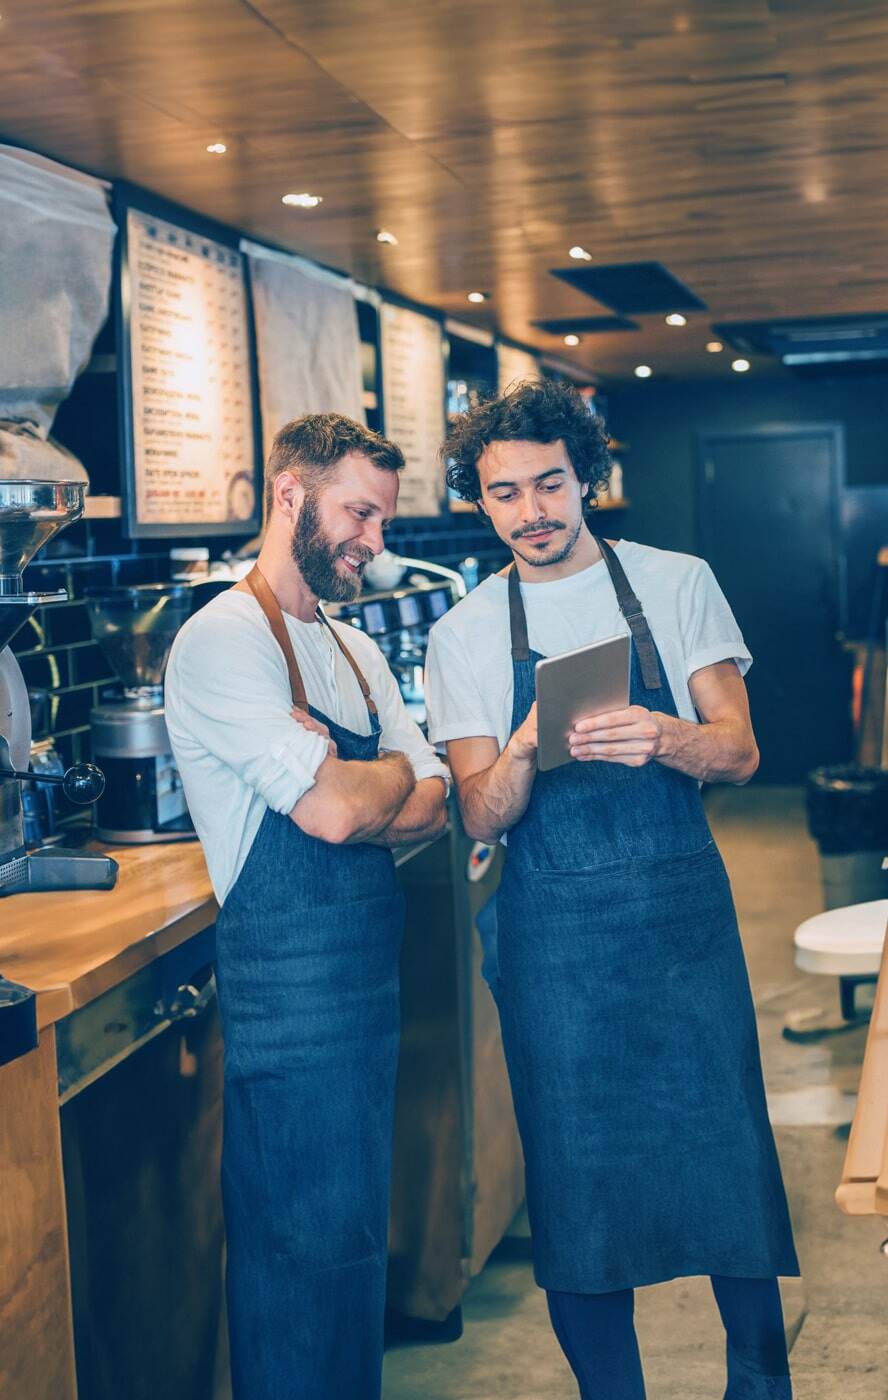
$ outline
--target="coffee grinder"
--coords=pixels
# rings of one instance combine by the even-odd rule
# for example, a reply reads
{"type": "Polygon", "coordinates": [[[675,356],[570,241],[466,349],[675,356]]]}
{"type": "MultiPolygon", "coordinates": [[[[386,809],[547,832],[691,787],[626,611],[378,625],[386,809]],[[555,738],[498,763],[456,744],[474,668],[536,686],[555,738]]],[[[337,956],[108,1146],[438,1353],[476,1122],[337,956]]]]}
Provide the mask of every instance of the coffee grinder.
{"type": "Polygon", "coordinates": [[[28,772],[31,737],[31,717],[28,695],[21,669],[8,644],[38,606],[66,601],[68,592],[25,592],[22,571],[37,550],[66,525],[81,517],[86,484],[33,480],[0,480],[0,895],[34,891],[113,888],[117,873],[117,863],[105,855],[51,847],[29,852],[25,847],[21,792],[22,781],[57,782],[71,802],[88,804],[98,799],[104,786],[104,774],[91,764],[77,764],[58,777],[28,772]]]}
{"type": "Polygon", "coordinates": [[[179,774],[171,750],[164,718],[162,680],[173,638],[191,611],[191,587],[161,584],[125,586],[87,590],[86,597],[93,637],[98,642],[120,681],[118,693],[104,699],[91,712],[93,753],[106,775],[107,784],[96,810],[96,831],[99,838],[110,842],[142,844],[195,838],[179,774]]]}

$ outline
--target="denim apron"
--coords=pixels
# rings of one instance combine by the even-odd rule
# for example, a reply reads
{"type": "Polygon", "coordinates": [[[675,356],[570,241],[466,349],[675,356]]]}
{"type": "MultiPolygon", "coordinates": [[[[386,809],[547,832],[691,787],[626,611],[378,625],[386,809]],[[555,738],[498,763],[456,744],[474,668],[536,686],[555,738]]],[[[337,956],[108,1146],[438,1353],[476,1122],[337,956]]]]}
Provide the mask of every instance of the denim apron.
{"type": "MultiPolygon", "coordinates": [[[[393,1107],[399,1040],[398,966],[403,926],[403,902],[390,851],[369,844],[333,845],[305,834],[290,817],[268,810],[217,922],[217,968],[225,1054],[222,1184],[228,1249],[227,1284],[233,1392],[237,1400],[373,1400],[380,1395],[393,1107]]],[[[371,716],[371,734],[351,732],[308,705],[289,635],[272,592],[261,575],[248,579],[286,656],[294,703],[328,726],[341,759],[371,761],[378,755],[380,725],[366,682],[332,627],[332,633],[360,682],[371,716]]]]}
{"type": "MultiPolygon", "coordinates": [[[[527,812],[511,830],[497,902],[499,1004],[505,1050],[525,1157],[535,1276],[545,1289],[584,1293],[610,1292],[690,1274],[766,1278],[799,1273],[783,1186],[765,1100],[753,1006],[728,878],[709,830],[697,780],[653,761],[640,768],[590,760],[536,774],[527,812]]],[[[672,691],[639,603],[611,546],[597,539],[632,636],[630,703],[676,716],[672,691]]],[[[512,732],[522,723],[534,701],[537,654],[531,651],[515,565],[508,574],[514,690],[512,732]]]]}

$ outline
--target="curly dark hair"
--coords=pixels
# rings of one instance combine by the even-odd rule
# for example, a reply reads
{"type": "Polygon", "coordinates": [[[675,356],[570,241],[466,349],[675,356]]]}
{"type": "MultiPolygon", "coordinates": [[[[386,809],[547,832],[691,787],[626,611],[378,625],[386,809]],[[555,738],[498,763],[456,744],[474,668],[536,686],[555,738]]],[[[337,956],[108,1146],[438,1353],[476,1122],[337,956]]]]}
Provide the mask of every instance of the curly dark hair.
{"type": "Polygon", "coordinates": [[[591,487],[587,504],[594,507],[596,492],[607,483],[610,473],[608,438],[600,419],[590,413],[584,400],[573,385],[547,380],[536,382],[519,382],[511,386],[503,396],[486,401],[453,419],[441,450],[446,469],[446,483],[461,498],[479,504],[482,496],[477,464],[485,449],[494,442],[520,440],[545,443],[563,440],[578,481],[591,487]]]}

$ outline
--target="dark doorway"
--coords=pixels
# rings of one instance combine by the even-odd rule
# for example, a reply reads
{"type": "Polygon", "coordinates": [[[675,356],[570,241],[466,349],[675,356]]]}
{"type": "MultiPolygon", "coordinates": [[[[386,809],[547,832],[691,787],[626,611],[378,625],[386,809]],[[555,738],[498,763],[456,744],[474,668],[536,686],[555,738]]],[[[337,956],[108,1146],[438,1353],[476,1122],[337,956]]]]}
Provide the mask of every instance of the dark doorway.
{"type": "Polygon", "coordinates": [[[837,502],[843,450],[842,429],[836,424],[816,424],[748,432],[701,434],[700,515],[702,549],[734,611],[755,661],[747,678],[754,724],[762,756],[760,778],[770,782],[799,783],[813,766],[844,761],[851,756],[850,682],[851,660],[839,643],[841,600],[837,502]]]}

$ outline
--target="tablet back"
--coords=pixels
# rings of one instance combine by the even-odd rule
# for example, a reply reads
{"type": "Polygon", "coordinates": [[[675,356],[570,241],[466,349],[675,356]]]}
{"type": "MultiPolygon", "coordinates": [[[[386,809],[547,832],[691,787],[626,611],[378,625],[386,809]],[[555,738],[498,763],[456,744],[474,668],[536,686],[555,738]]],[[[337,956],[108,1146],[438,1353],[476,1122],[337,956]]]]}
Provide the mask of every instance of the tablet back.
{"type": "Polygon", "coordinates": [[[628,707],[629,701],[630,636],[620,635],[538,662],[535,669],[538,727],[537,767],[539,771],[547,771],[571,760],[566,737],[576,720],[628,707]]]}

